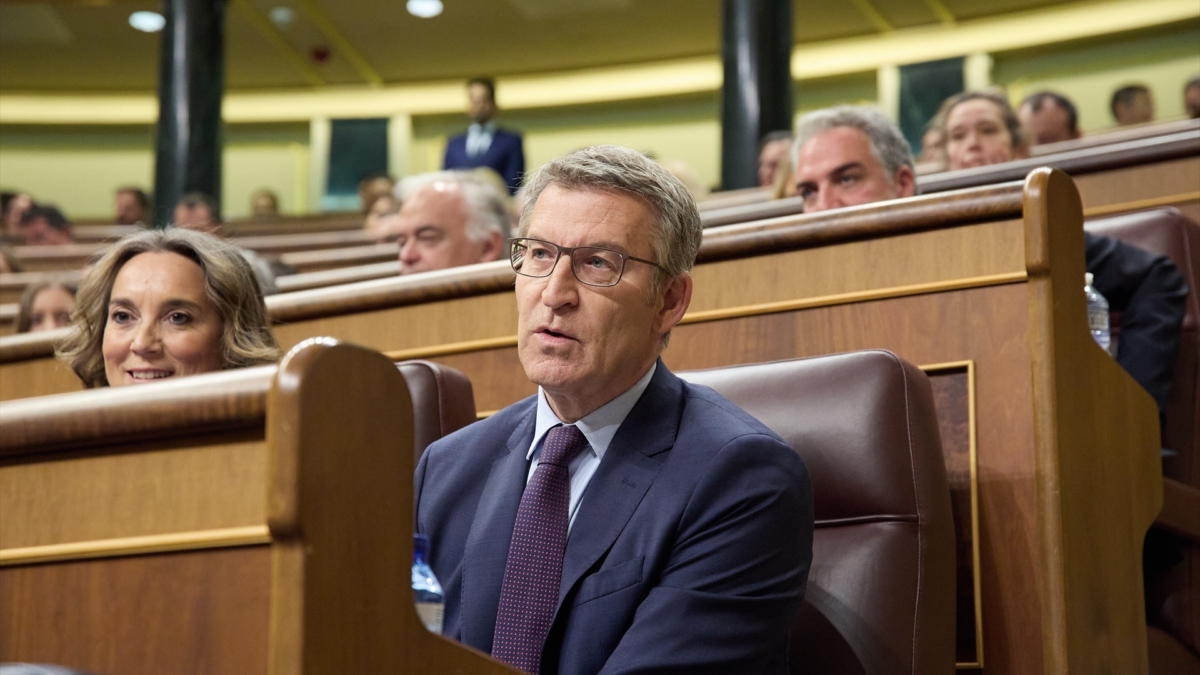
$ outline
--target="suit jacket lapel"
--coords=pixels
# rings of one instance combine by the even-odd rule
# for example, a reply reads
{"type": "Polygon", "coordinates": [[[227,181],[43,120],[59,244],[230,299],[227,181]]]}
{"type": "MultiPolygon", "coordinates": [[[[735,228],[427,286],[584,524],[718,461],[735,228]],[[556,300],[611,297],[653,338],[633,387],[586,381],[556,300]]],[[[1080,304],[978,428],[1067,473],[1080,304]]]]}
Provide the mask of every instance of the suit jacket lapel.
{"type": "Polygon", "coordinates": [[[462,584],[462,642],[490,653],[498,606],[515,519],[526,483],[529,464],[526,457],[532,438],[536,414],[536,403],[529,410],[507,441],[507,453],[494,463],[482,493],[465,548],[462,584]]]}
{"type": "Polygon", "coordinates": [[[660,362],[648,387],[620,427],[586,490],[570,534],[564,560],[558,612],[562,610],[563,600],[580,579],[614,543],[648,490],[666,457],[664,453],[673,446],[683,405],[681,381],[660,362]]]}

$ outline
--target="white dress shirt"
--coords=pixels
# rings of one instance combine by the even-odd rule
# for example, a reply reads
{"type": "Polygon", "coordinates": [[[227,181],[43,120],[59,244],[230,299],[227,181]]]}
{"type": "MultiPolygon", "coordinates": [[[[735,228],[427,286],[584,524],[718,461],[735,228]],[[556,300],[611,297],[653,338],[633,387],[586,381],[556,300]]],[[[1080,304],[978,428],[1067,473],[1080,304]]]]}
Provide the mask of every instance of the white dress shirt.
{"type": "MultiPolygon", "coordinates": [[[[618,429],[646,389],[657,367],[657,361],[643,377],[630,388],[603,406],[582,418],[575,423],[588,442],[589,448],[579,453],[569,464],[570,487],[569,520],[568,531],[573,524],[582,496],[618,429]]],[[[543,391],[539,388],[534,438],[527,455],[527,459],[532,459],[527,476],[527,483],[538,466],[538,461],[545,436],[552,427],[564,424],[551,409],[543,391]]]]}
{"type": "Polygon", "coordinates": [[[469,126],[466,144],[466,151],[469,157],[474,157],[486,154],[490,146],[496,126],[494,122],[488,122],[482,125],[478,123],[473,123],[469,126]]]}

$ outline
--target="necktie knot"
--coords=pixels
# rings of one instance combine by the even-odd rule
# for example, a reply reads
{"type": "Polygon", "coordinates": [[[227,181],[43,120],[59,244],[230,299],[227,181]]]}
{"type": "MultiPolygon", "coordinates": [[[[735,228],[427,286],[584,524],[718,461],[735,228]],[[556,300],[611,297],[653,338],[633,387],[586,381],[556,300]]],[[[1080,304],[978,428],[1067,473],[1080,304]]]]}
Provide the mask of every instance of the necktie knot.
{"type": "Polygon", "coordinates": [[[566,467],[588,444],[586,438],[580,430],[575,425],[566,425],[553,428],[548,433],[539,457],[539,464],[556,465],[566,467]]]}

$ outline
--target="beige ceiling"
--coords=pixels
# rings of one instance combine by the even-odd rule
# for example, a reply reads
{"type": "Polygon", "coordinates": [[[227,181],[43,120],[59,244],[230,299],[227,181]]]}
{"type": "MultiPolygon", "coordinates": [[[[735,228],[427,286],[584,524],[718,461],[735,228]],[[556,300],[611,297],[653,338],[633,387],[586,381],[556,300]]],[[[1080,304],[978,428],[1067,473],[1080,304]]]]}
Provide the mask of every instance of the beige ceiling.
{"type": "MultiPolygon", "coordinates": [[[[464,78],[480,74],[503,75],[548,72],[719,54],[722,0],[445,0],[445,13],[433,19],[419,19],[406,13],[404,0],[229,0],[227,27],[227,87],[234,90],[309,87],[315,80],[330,85],[363,84],[376,77],[387,83],[464,78]],[[267,13],[277,5],[296,9],[293,25],[272,38],[267,13]],[[312,59],[313,49],[326,49],[331,57],[323,64],[312,59]]],[[[0,0],[0,91],[151,91],[157,79],[159,36],[140,33],[127,25],[131,11],[162,9],[155,0],[0,0]]],[[[795,0],[794,36],[798,44],[937,23],[947,16],[963,20],[1069,3],[1053,0],[795,0]]]]}

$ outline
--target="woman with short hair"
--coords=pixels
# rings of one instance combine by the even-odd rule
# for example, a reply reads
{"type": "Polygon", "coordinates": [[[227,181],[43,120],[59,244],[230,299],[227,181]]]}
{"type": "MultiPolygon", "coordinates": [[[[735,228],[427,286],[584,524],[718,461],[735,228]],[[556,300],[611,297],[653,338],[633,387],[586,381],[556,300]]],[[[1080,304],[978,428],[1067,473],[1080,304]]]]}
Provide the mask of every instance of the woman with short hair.
{"type": "Polygon", "coordinates": [[[248,263],[233,246],[214,236],[182,229],[147,230],[123,238],[105,252],[78,289],[74,329],[59,347],[58,356],[69,363],[87,387],[118,386],[275,362],[281,354],[270,328],[261,290],[248,263]]]}

